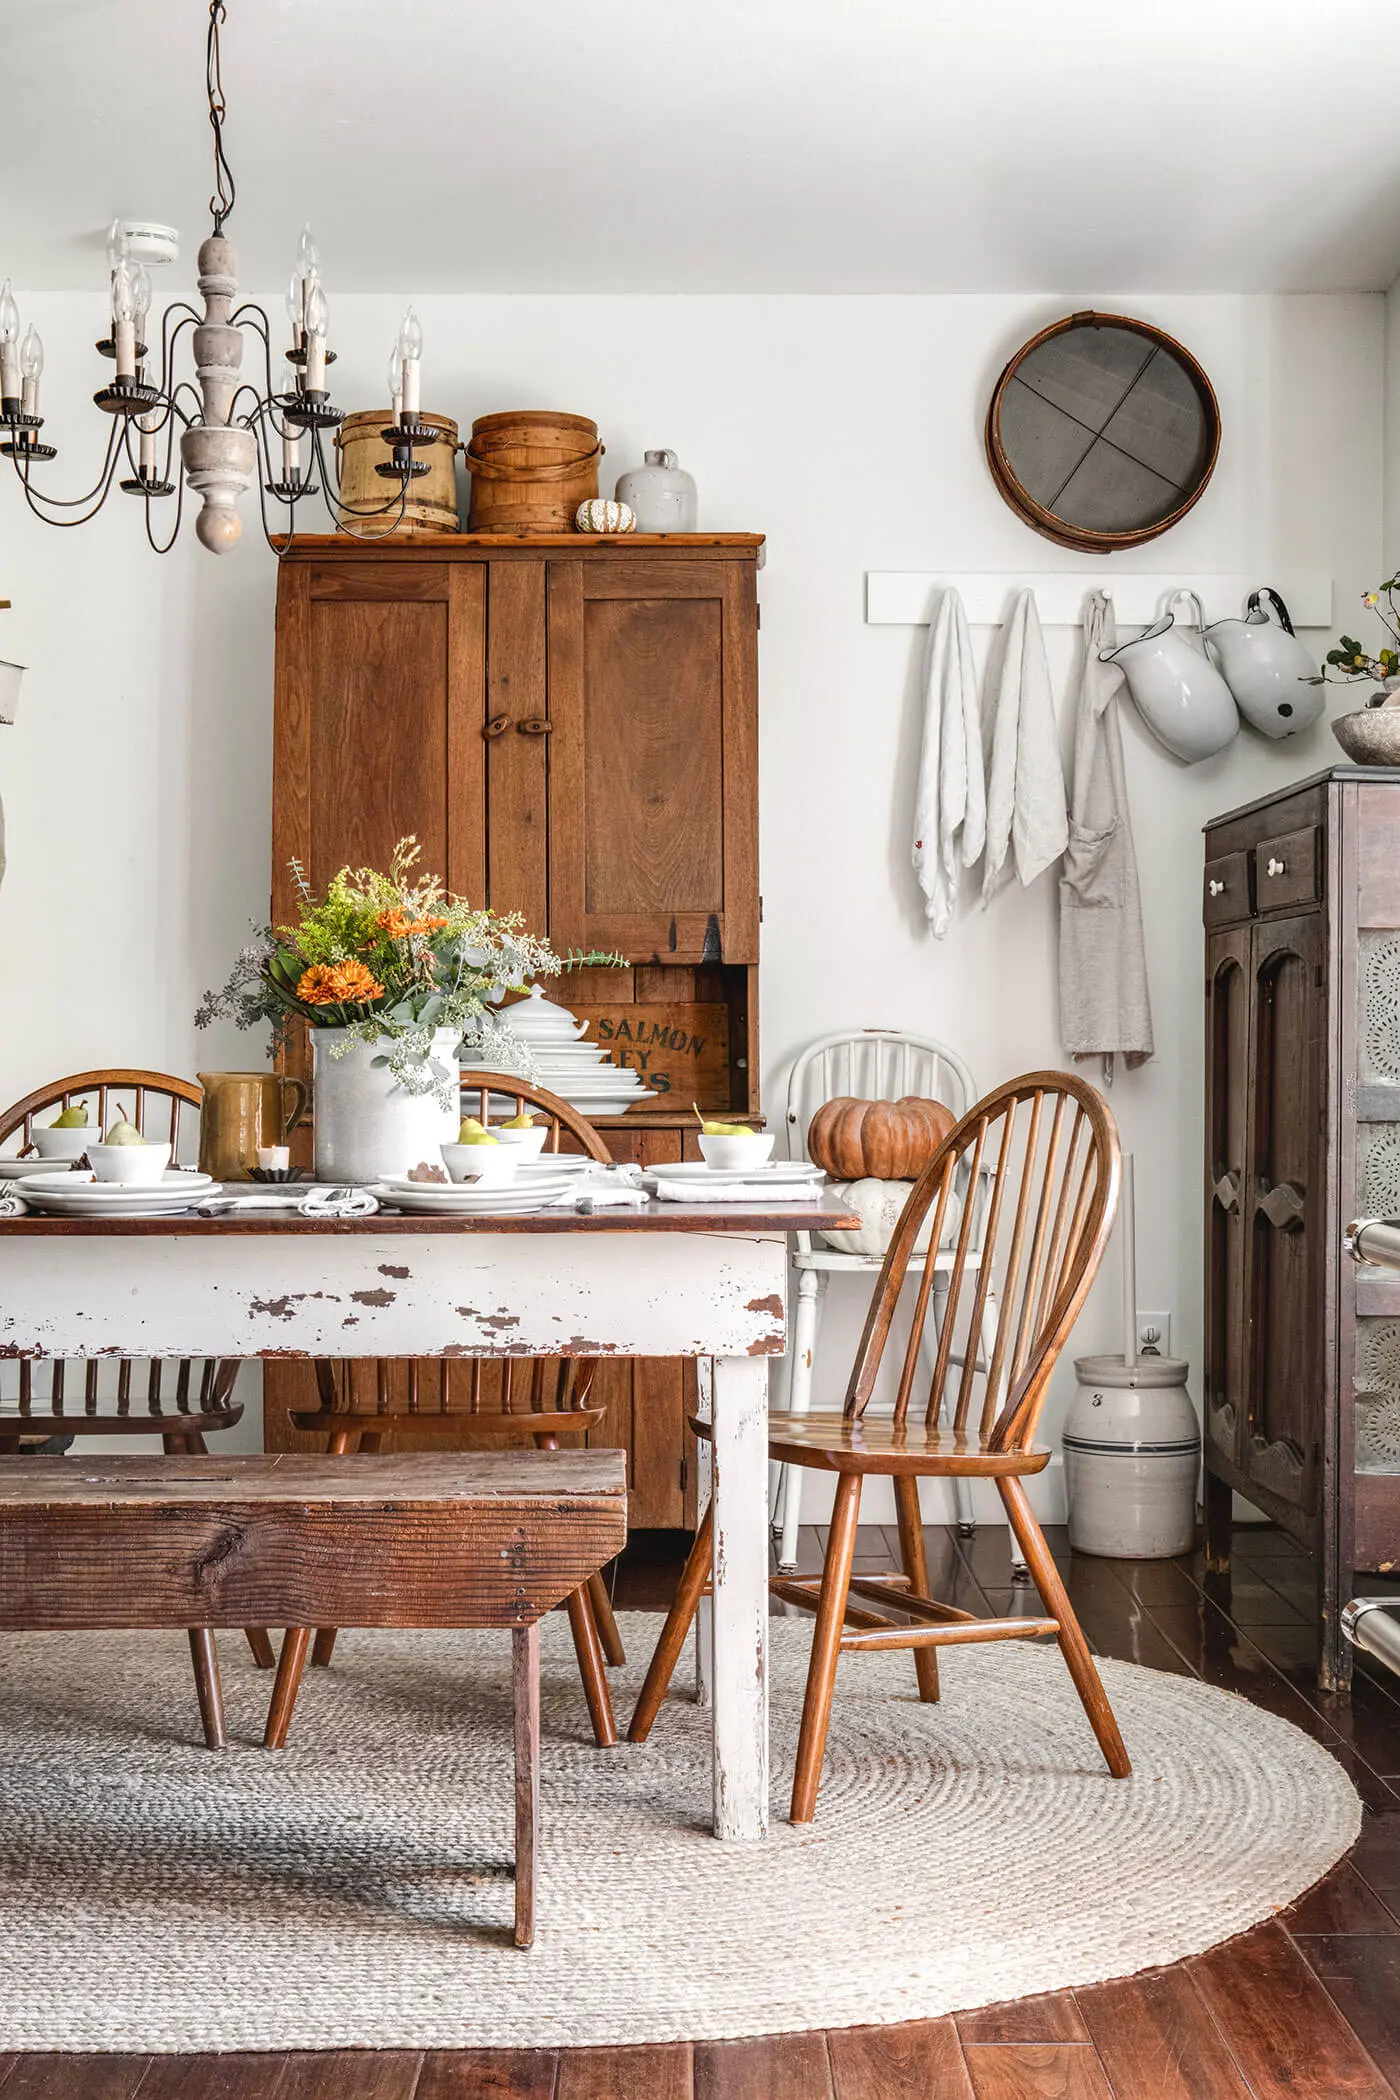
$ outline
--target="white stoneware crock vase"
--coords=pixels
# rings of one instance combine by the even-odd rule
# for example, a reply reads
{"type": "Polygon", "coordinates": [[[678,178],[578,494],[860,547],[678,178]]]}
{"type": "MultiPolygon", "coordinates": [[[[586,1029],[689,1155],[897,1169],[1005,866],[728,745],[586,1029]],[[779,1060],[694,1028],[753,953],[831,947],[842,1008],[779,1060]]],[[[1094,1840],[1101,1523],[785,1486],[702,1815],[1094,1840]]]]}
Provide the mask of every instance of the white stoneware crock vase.
{"type": "Polygon", "coordinates": [[[689,533],[697,530],[697,496],[694,478],[679,465],[677,454],[667,449],[647,450],[644,465],[621,474],[616,485],[616,500],[633,510],[637,530],[646,533],[689,533]]]}
{"type": "Polygon", "coordinates": [[[1167,1558],[1190,1551],[1194,1543],[1201,1440],[1197,1416],[1187,1388],[1188,1364],[1182,1360],[1143,1352],[1130,1366],[1121,1355],[1096,1355],[1075,1360],[1079,1389],[1068,1411],[1062,1435],[1070,1544],[1073,1551],[1106,1557],[1167,1558]]]}
{"type": "MultiPolygon", "coordinates": [[[[412,1095],[401,1086],[386,1067],[373,1065],[373,1059],[393,1047],[387,1038],[368,1043],[353,1039],[338,1058],[334,1053],[347,1043],[348,1030],[312,1029],[315,1175],[317,1181],[360,1186],[390,1175],[405,1175],[422,1163],[441,1168],[440,1145],[456,1139],[461,1117],[455,1087],[452,1106],[444,1108],[433,1091],[412,1095]]],[[[458,1072],[458,1029],[435,1030],[432,1059],[458,1072]]]]}

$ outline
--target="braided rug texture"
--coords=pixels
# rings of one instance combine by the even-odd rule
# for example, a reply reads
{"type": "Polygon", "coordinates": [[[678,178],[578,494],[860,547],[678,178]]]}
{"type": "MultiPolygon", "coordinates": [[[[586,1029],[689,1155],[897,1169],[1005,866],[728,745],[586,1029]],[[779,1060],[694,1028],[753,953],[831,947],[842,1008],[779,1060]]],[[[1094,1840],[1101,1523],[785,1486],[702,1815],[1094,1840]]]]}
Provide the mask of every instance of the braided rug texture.
{"type": "MultiPolygon", "coordinates": [[[[308,1670],[286,1752],[256,1748],[270,1686],[233,1635],[220,1638],[233,1747],[221,1757],[202,1750],[184,1636],[147,1634],[8,1635],[0,1647],[0,1931],[16,1958],[0,1977],[0,2033],[7,2049],[175,2051],[581,2045],[713,2038],[912,2019],[1131,1973],[1195,1953],[1263,1919],[1318,1879],[1358,1835],[1360,1802],[1338,1763],[1289,1723],[1197,1681],[1109,1661],[1102,1671],[1135,1767],[1130,1781],[1109,1779],[1057,1651],[1027,1644],[945,1651],[941,1704],[919,1704],[907,1653],[843,1657],[816,1823],[794,1829],[785,1810],[810,1636],[809,1620],[773,1621],[774,1823],[765,1845],[719,1845],[708,1833],[711,1783],[707,1719],[683,1693],[666,1702],[649,1746],[594,1749],[563,1617],[544,1622],[543,1777],[537,1944],[526,1954],[510,1945],[512,1786],[508,1636],[350,1632],[329,1671],[308,1670]]],[[[628,1664],[612,1678],[623,1727],[660,1619],[625,1615],[628,1664]]]]}

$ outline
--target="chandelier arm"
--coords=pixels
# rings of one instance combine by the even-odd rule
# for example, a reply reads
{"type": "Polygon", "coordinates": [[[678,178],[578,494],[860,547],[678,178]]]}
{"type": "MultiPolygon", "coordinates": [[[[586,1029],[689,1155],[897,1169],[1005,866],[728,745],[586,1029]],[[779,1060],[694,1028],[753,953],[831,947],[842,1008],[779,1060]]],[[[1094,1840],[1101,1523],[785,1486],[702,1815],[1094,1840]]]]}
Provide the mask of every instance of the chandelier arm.
{"type": "Polygon", "coordinates": [[[161,364],[160,387],[162,394],[172,393],[174,381],[174,352],[180,334],[186,326],[199,326],[202,316],[186,302],[174,302],[163,311],[161,326],[161,364]],[[172,317],[179,317],[172,332],[171,327],[172,317]]]}
{"type": "Polygon", "coordinates": [[[336,523],[338,529],[354,537],[353,529],[342,522],[344,517],[355,519],[384,517],[393,512],[397,512],[391,532],[402,522],[406,507],[406,499],[412,477],[401,472],[398,492],[379,506],[364,506],[346,503],[340,496],[340,478],[338,472],[334,478],[336,490],[335,509],[331,505],[330,480],[324,459],[319,429],[313,429],[313,446],[318,468],[321,473],[321,485],[326,506],[336,523]]]}
{"type": "MultiPolygon", "coordinates": [[[[164,555],[172,549],[181,529],[185,483],[183,475],[177,473],[176,480],[177,497],[174,521],[170,535],[164,545],[157,541],[152,528],[152,500],[150,496],[146,497],[143,506],[146,535],[150,546],[159,555],[164,555]]],[[[170,478],[171,454],[168,450],[165,480],[170,478]]],[[[171,442],[173,449],[173,436],[171,442]]]]}
{"type": "Polygon", "coordinates": [[[214,168],[215,185],[210,205],[215,236],[221,234],[225,220],[232,214],[236,196],[236,185],[224,151],[222,129],[226,108],[221,76],[220,28],[226,16],[225,0],[211,0],[206,52],[206,79],[210,122],[213,133],[214,168]]]}
{"type": "MultiPolygon", "coordinates": [[[[100,506],[112,476],[122,424],[127,419],[113,417],[111,421],[103,464],[97,481],[89,491],[77,498],[61,499],[33,486],[29,478],[31,462],[22,459],[18,450],[11,457],[17,476],[25,490],[29,506],[41,518],[45,514],[36,507],[35,499],[56,509],[79,509],[97,499],[94,509],[100,506]]],[[[57,524],[82,521],[44,518],[45,522],[57,524]]]]}
{"type": "Polygon", "coordinates": [[[108,437],[107,455],[101,479],[87,497],[76,499],[56,499],[32,488],[29,478],[29,465],[15,462],[28,507],[43,522],[56,528],[67,529],[87,523],[100,510],[108,495],[120,457],[120,432],[114,425],[108,437]],[[48,516],[39,506],[42,501],[58,507],[75,508],[84,502],[92,506],[81,516],[66,518],[48,516]]]}

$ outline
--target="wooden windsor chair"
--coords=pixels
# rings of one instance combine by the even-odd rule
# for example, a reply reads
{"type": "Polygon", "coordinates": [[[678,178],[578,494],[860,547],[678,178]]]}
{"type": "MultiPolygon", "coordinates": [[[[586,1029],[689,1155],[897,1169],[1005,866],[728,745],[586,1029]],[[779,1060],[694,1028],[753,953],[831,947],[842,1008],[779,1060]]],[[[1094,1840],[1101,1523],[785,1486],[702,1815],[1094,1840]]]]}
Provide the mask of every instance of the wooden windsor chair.
{"type": "MultiPolygon", "coordinates": [[[[166,1453],[204,1454],[207,1434],[235,1427],[244,1411],[234,1394],[241,1363],[237,1360],[149,1358],[83,1362],[81,1396],[71,1390],[66,1360],[57,1359],[40,1366],[20,1360],[14,1392],[0,1388],[0,1456],[16,1454],[34,1440],[139,1434],[160,1436],[166,1453]]],[[[170,1140],[172,1164],[178,1163],[185,1134],[197,1144],[200,1088],[175,1076],[132,1068],[83,1072],[38,1088],[0,1114],[0,1148],[17,1136],[21,1152],[31,1144],[34,1123],[50,1110],[95,1100],[94,1137],[104,1133],[118,1101],[144,1136],[170,1140]]],[[[215,1640],[210,1629],[191,1629],[189,1638],[203,1730],[209,1748],[224,1748],[226,1733],[215,1640]]],[[[258,1667],[272,1669],[275,1658],[266,1629],[250,1628],[246,1636],[258,1667]]]]}
{"type": "MultiPolygon", "coordinates": [[[[1099,1675],[1022,1483],[1048,1465],[1052,1452],[1034,1441],[1050,1377],[1090,1287],[1111,1230],[1119,1189],[1119,1145],[1113,1118],[1099,1094],[1075,1076],[1042,1072],[1008,1083],[978,1102],[949,1135],[906,1202],[871,1302],[842,1412],[770,1415],[769,1457],[836,1474],[836,1492],[822,1575],[773,1579],[773,1594],[817,1614],[790,1806],[794,1823],[814,1815],[840,1653],[912,1647],[920,1698],[939,1698],[938,1646],[1055,1634],[1111,1774],[1128,1776],[1129,1760],[1099,1675]],[[992,1479],[1049,1615],[981,1618],[930,1598],[918,1480],[958,1476],[992,1479]],[[935,1265],[924,1264],[891,1415],[868,1413],[916,1234],[932,1207],[936,1246],[955,1191],[965,1198],[925,1411],[910,1412],[935,1265]],[[878,1579],[852,1573],[862,1482],[872,1474],[892,1479],[903,1573],[878,1579]],[[980,1239],[984,1257],[974,1270],[967,1253],[980,1239]]],[[[633,1742],[647,1739],[707,1581],[712,1542],[706,1511],[628,1729],[633,1742]]]]}
{"type": "MultiPolygon", "coordinates": [[[[593,1358],[458,1359],[446,1363],[317,1360],[318,1408],[290,1411],[290,1422],[299,1431],[327,1434],[330,1454],[376,1453],[385,1443],[450,1437],[455,1445],[518,1443],[545,1450],[560,1449],[560,1438],[583,1439],[601,1426],[607,1410],[589,1402],[597,1364],[593,1358]]],[[[565,1601],[590,1717],[599,1746],[612,1746],[618,1739],[605,1667],[622,1665],[625,1655],[603,1573],[597,1572],[565,1601]]],[[[594,1127],[562,1098],[511,1075],[473,1072],[462,1090],[463,1109],[488,1124],[491,1102],[510,1101],[517,1115],[528,1109],[548,1122],[545,1154],[571,1150],[608,1165],[612,1157],[594,1127]]],[[[329,1666],[338,1636],[335,1629],[288,1629],[266,1727],[267,1747],[284,1746],[309,1649],[312,1666],[329,1666]]]]}

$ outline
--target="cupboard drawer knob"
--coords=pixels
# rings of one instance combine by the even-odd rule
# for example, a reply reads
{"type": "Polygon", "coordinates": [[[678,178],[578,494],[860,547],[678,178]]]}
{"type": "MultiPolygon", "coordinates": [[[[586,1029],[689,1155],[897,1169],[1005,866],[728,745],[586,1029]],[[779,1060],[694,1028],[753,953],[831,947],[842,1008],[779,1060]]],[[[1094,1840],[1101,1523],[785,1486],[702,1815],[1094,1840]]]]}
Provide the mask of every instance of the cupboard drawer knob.
{"type": "Polygon", "coordinates": [[[1218,897],[1224,893],[1226,885],[1223,880],[1211,879],[1208,884],[1208,893],[1212,898],[1218,897]]]}
{"type": "Polygon", "coordinates": [[[483,726],[482,733],[483,737],[489,740],[499,737],[510,725],[510,718],[507,714],[501,713],[489,719],[483,726]]]}
{"type": "Polygon", "coordinates": [[[552,732],[552,724],[548,719],[540,718],[528,718],[520,721],[516,724],[518,733],[525,735],[546,735],[552,732]]]}
{"type": "Polygon", "coordinates": [[[1272,877],[1276,877],[1286,873],[1286,863],[1281,859],[1271,855],[1266,864],[1266,874],[1272,877]]]}

